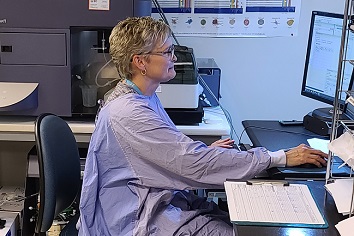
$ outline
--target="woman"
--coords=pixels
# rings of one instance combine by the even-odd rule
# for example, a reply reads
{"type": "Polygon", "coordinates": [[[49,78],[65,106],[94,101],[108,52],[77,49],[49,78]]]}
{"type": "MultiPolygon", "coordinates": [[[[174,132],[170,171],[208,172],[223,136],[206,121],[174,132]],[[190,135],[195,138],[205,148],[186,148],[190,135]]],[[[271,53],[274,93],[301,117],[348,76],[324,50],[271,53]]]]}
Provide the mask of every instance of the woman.
{"type": "Polygon", "coordinates": [[[220,210],[216,205],[196,196],[189,190],[215,188],[222,188],[226,178],[245,180],[253,177],[269,167],[302,164],[308,162],[320,166],[326,164],[323,158],[327,154],[302,145],[289,151],[270,152],[263,148],[256,148],[244,153],[232,148],[233,140],[227,139],[218,141],[209,146],[199,141],[192,140],[177,129],[164,110],[155,92],[160,83],[168,81],[175,77],[174,63],[177,59],[174,53],[170,28],[162,22],[148,17],[129,18],[117,24],[110,35],[110,53],[120,75],[124,79],[120,81],[106,102],[98,117],[96,127],[91,139],[86,162],[80,206],[81,218],[80,235],[234,235],[227,213],[220,210]]]}

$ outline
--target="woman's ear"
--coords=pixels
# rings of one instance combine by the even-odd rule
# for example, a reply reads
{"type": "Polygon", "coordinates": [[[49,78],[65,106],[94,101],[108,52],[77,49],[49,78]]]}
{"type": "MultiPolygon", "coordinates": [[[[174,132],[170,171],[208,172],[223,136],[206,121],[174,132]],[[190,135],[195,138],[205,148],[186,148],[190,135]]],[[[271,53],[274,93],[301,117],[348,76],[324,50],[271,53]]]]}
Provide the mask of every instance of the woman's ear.
{"type": "Polygon", "coordinates": [[[145,70],[145,66],[146,62],[145,58],[141,55],[134,55],[132,59],[132,64],[141,71],[141,70],[145,70]]]}

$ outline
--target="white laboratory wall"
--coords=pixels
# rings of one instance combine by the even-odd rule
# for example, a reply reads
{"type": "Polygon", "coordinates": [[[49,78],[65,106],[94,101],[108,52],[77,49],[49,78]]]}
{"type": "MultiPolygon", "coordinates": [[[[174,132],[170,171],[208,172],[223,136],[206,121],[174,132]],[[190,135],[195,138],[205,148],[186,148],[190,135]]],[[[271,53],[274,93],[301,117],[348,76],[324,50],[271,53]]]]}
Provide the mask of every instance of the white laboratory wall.
{"type": "MultiPolygon", "coordinates": [[[[214,58],[216,62],[221,69],[221,102],[225,109],[227,109],[231,115],[237,134],[240,135],[243,129],[241,121],[248,119],[281,119],[286,120],[295,119],[302,120],[304,115],[316,108],[328,106],[325,104],[300,95],[304,67],[311,14],[313,10],[343,13],[344,5],[344,0],[303,0],[301,4],[301,9],[298,35],[293,37],[257,38],[216,38],[182,37],[178,38],[179,43],[193,48],[196,57],[205,58],[214,58]]],[[[242,142],[250,142],[244,133],[242,137],[242,142]]]]}

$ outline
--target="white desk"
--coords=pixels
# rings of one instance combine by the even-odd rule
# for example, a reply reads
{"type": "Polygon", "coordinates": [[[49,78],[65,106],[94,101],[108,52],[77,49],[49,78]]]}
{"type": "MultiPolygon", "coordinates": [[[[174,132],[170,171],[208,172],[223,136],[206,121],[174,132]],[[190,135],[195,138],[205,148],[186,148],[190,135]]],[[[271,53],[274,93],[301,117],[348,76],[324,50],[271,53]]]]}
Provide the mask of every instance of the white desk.
{"type": "Polygon", "coordinates": [[[0,211],[0,217],[2,220],[6,220],[5,227],[2,229],[0,229],[0,236],[4,236],[8,235],[15,236],[17,235],[16,229],[17,230],[19,223],[19,213],[17,212],[10,212],[0,211]]]}
{"type": "MultiPolygon", "coordinates": [[[[198,125],[178,125],[177,128],[186,135],[193,137],[210,137],[216,140],[223,136],[229,136],[230,132],[230,127],[222,110],[218,106],[213,108],[204,108],[204,115],[203,122],[198,125]]],[[[33,142],[35,141],[34,134],[34,123],[35,117],[19,117],[0,116],[0,141],[26,141],[33,142]]],[[[68,123],[74,134],[78,143],[89,143],[91,135],[94,129],[94,122],[68,121],[68,123]]]]}
{"type": "MultiPolygon", "coordinates": [[[[35,117],[26,117],[16,116],[12,117],[0,115],[0,185],[19,186],[23,186],[25,177],[27,172],[27,155],[29,151],[35,143],[34,132],[34,125],[35,117]]],[[[176,126],[179,130],[193,139],[203,141],[208,145],[224,136],[229,136],[230,132],[230,128],[225,116],[221,109],[218,106],[213,108],[205,108],[203,122],[198,125],[184,125],[176,126]]],[[[69,124],[80,147],[87,147],[92,133],[94,129],[94,122],[88,122],[70,121],[69,124]]]]}

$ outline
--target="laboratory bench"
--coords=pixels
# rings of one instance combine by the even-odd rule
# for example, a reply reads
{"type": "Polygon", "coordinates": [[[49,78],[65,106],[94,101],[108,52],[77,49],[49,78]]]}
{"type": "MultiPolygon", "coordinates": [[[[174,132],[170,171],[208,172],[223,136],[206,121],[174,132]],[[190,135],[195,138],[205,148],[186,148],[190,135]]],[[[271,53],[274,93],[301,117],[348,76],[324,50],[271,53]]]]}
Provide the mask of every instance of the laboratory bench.
{"type": "MultiPolygon", "coordinates": [[[[26,174],[27,155],[35,143],[34,128],[34,122],[37,117],[7,116],[0,116],[0,185],[23,185],[26,174]]],[[[197,125],[176,125],[179,130],[193,139],[202,141],[209,145],[210,144],[215,141],[230,134],[230,127],[224,114],[220,107],[205,107],[203,121],[197,125]]],[[[93,120],[80,120],[68,118],[67,121],[74,134],[79,146],[85,148],[87,147],[95,125],[93,120]]]]}
{"type": "Polygon", "coordinates": [[[17,235],[17,230],[19,227],[20,223],[19,216],[19,212],[0,211],[0,219],[6,221],[3,227],[0,228],[0,236],[6,236],[17,235]]]}
{"type": "MultiPolygon", "coordinates": [[[[177,128],[186,135],[187,135],[197,140],[205,141],[203,139],[207,141],[213,140],[214,141],[219,139],[223,136],[228,136],[230,133],[230,128],[225,116],[220,107],[206,107],[204,110],[204,114],[203,121],[197,125],[177,125],[177,128]]],[[[34,142],[34,122],[37,117],[5,116],[0,116],[0,141],[23,141],[34,142]]],[[[78,143],[89,143],[91,135],[94,129],[94,121],[80,120],[67,118],[67,121],[75,136],[78,143]]]]}

